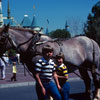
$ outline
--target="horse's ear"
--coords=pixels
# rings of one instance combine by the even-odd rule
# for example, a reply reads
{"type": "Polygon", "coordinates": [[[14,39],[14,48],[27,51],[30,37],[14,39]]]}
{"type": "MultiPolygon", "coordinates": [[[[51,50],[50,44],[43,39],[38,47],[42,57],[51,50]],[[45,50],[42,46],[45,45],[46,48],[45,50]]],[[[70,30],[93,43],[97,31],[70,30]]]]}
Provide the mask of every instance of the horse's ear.
{"type": "Polygon", "coordinates": [[[8,25],[4,27],[3,32],[8,32],[9,27],[9,23],[8,25]]]}

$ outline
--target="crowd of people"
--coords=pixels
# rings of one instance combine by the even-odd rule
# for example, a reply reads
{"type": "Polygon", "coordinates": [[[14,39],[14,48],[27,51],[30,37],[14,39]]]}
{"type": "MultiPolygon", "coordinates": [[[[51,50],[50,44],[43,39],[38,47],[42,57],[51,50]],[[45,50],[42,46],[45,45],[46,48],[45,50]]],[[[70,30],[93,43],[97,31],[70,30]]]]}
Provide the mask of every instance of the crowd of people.
{"type": "Polygon", "coordinates": [[[1,73],[0,77],[1,75],[1,80],[5,80],[6,76],[6,72],[5,74],[6,70],[6,66],[7,68],[10,64],[12,67],[12,72],[13,76],[11,77],[11,81],[14,81],[12,80],[16,81],[16,72],[17,74],[16,64],[20,64],[20,55],[18,54],[15,55],[17,56],[10,56],[9,58],[7,54],[3,54],[3,55],[0,59],[0,67],[1,73]]]}

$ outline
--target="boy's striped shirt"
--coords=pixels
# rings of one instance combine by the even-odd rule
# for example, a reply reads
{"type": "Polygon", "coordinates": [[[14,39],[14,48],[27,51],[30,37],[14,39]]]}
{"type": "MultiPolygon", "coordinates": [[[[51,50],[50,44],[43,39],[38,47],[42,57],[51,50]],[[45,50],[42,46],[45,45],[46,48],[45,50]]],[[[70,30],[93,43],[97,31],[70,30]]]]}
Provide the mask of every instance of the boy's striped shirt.
{"type": "Polygon", "coordinates": [[[57,74],[63,76],[68,76],[68,71],[67,66],[64,65],[64,64],[60,64],[62,65],[56,67],[57,71],[57,74]]]}
{"type": "Polygon", "coordinates": [[[53,71],[55,71],[55,67],[54,66],[55,64],[51,58],[49,61],[48,61],[43,58],[42,58],[39,60],[38,61],[36,64],[36,69],[35,67],[36,73],[39,73],[40,74],[40,78],[42,82],[48,82],[52,79],[53,71]]]}

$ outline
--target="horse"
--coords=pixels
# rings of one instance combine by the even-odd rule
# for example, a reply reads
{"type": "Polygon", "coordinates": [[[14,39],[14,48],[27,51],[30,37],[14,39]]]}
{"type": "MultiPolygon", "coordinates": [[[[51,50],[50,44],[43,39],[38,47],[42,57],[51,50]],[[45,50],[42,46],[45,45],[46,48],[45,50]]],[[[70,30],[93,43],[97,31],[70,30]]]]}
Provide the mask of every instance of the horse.
{"type": "Polygon", "coordinates": [[[88,69],[92,74],[92,76],[95,88],[95,96],[96,98],[100,98],[100,83],[96,73],[96,68],[100,69],[99,63],[100,55],[100,49],[97,43],[93,40],[85,36],[81,36],[75,37],[72,38],[67,40],[63,40],[53,39],[46,35],[37,33],[36,35],[33,30],[20,28],[12,28],[8,25],[1,29],[0,30],[0,56],[2,56],[4,52],[10,49],[13,49],[17,51],[20,54],[22,63],[26,65],[28,69],[32,74],[34,77],[35,79],[34,73],[35,75],[35,71],[34,70],[36,61],[42,56],[42,49],[44,46],[45,45],[49,45],[53,48],[54,52],[53,58],[55,58],[56,55],[62,52],[64,54],[64,58],[65,58],[64,62],[68,67],[69,72],[72,72],[76,70],[77,69],[79,69],[79,71],[85,84],[86,89],[86,93],[89,99],[87,100],[91,99],[90,94],[91,94],[90,89],[91,91],[91,81],[90,77],[88,73],[88,69]]]}

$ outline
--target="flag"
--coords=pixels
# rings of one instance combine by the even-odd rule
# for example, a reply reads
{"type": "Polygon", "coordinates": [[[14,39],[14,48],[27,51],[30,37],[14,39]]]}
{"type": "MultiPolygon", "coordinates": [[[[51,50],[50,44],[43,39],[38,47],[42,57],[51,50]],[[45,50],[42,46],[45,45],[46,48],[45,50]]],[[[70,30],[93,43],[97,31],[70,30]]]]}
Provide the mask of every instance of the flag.
{"type": "Polygon", "coordinates": [[[49,20],[47,18],[47,22],[49,25],[49,20]]]}
{"type": "Polygon", "coordinates": [[[46,30],[46,35],[48,35],[48,27],[46,30]]]}
{"type": "Polygon", "coordinates": [[[35,9],[35,5],[33,5],[33,9],[35,9]]]}

